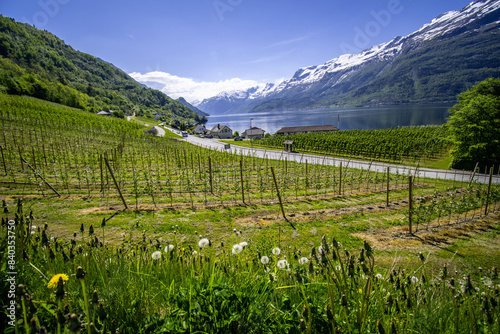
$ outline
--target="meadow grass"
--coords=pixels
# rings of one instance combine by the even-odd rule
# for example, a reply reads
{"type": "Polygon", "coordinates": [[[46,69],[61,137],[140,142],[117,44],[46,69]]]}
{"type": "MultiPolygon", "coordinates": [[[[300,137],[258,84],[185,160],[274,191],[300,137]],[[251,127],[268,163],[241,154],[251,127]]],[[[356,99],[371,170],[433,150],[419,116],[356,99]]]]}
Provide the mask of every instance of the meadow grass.
{"type": "MultiPolygon", "coordinates": [[[[21,250],[16,263],[18,272],[16,298],[19,315],[15,327],[7,325],[5,333],[39,333],[41,328],[54,333],[93,332],[148,333],[176,332],[231,333],[367,333],[454,333],[458,332],[497,333],[499,329],[500,282],[496,268],[471,266],[454,272],[449,260],[437,271],[432,266],[433,259],[429,254],[421,253],[412,262],[384,267],[377,264],[377,252],[365,241],[349,242],[340,230],[328,230],[328,236],[316,233],[308,239],[312,245],[302,242],[294,245],[275,228],[266,231],[267,238],[254,239],[244,231],[230,230],[223,240],[214,240],[209,236],[204,244],[199,237],[182,241],[183,228],[175,224],[170,238],[162,242],[136,230],[126,235],[112,246],[106,241],[107,224],[85,225],[70,238],[54,238],[51,234],[52,224],[36,225],[36,212],[25,213],[20,203],[15,207],[4,209],[2,228],[4,236],[9,226],[15,226],[16,246],[21,250]],[[60,279],[55,283],[47,283],[58,274],[68,275],[67,280],[60,279]]],[[[316,222],[308,226],[319,230],[316,222]]]]}

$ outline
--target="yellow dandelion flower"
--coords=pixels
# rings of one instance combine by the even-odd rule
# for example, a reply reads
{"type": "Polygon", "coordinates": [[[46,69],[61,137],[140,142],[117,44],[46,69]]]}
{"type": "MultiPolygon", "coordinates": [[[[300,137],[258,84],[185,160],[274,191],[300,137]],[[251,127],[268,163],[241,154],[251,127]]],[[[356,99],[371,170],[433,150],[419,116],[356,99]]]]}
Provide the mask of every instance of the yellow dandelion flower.
{"type": "Polygon", "coordinates": [[[60,277],[62,277],[63,281],[68,281],[69,279],[68,275],[64,274],[57,274],[52,277],[48,283],[47,286],[49,289],[54,289],[57,287],[60,277]]]}

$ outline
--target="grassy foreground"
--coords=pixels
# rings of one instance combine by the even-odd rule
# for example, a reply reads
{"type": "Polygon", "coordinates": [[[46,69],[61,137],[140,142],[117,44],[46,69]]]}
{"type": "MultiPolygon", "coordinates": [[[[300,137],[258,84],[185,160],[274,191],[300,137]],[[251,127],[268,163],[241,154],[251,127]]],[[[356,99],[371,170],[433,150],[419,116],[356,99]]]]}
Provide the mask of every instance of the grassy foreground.
{"type": "Polygon", "coordinates": [[[100,226],[84,225],[70,239],[54,238],[51,234],[51,225],[34,226],[34,213],[26,214],[20,202],[17,207],[3,207],[2,230],[3,271],[17,271],[12,275],[15,285],[5,284],[1,294],[13,297],[15,308],[9,310],[8,298],[3,298],[5,333],[73,333],[77,332],[134,333],[392,333],[498,333],[500,314],[500,283],[497,267],[454,272],[445,265],[437,273],[429,264],[429,256],[420,252],[418,263],[411,267],[379,268],[373,248],[365,241],[360,248],[347,247],[331,236],[314,238],[314,247],[292,247],[270,235],[269,243],[257,245],[236,229],[223,243],[203,237],[182,244],[177,236],[182,233],[178,225],[172,226],[173,236],[167,243],[152,239],[144,233],[134,242],[131,234],[125,234],[115,247],[108,246],[106,232],[109,228],[104,219],[100,226]],[[11,244],[23,254],[20,258],[10,257],[11,244]]]}

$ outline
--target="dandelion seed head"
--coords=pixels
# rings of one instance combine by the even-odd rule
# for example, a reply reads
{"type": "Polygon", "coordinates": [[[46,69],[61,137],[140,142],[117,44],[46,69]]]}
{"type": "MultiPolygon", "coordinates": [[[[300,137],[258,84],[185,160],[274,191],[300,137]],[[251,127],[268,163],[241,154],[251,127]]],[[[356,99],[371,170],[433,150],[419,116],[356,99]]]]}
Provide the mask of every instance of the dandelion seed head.
{"type": "Polygon", "coordinates": [[[269,257],[265,256],[262,256],[260,260],[261,263],[265,265],[269,263],[270,260],[269,257]]]}
{"type": "Polygon", "coordinates": [[[195,256],[199,253],[197,251],[193,251],[192,255],[195,256]]]}
{"type": "Polygon", "coordinates": [[[287,261],[283,259],[283,260],[278,261],[277,264],[278,268],[283,269],[284,269],[288,268],[288,263],[287,261]]]}
{"type": "Polygon", "coordinates": [[[299,263],[302,265],[308,264],[309,260],[307,259],[309,258],[303,257],[299,259],[299,263]]]}
{"type": "Polygon", "coordinates": [[[240,246],[245,247],[249,244],[247,242],[243,241],[244,242],[240,242],[239,245],[242,245],[240,246]]]}
{"type": "Polygon", "coordinates": [[[232,249],[232,253],[236,255],[237,254],[241,253],[243,251],[243,247],[239,244],[235,244],[232,249]]]}
{"type": "Polygon", "coordinates": [[[210,242],[209,241],[207,238],[203,238],[199,240],[198,245],[201,248],[203,248],[209,245],[210,242]]]}
{"type": "Polygon", "coordinates": [[[174,245],[170,244],[166,246],[164,250],[165,252],[169,252],[174,250],[174,245]]]}
{"type": "Polygon", "coordinates": [[[277,256],[281,254],[281,252],[280,248],[276,247],[272,249],[273,256],[274,255],[276,255],[277,256]]]}
{"type": "Polygon", "coordinates": [[[420,281],[419,280],[417,277],[413,276],[412,275],[411,280],[412,284],[416,284],[420,281]]]}
{"type": "Polygon", "coordinates": [[[152,253],[152,258],[153,260],[157,260],[161,258],[161,253],[160,251],[156,251],[152,253]]]}
{"type": "Polygon", "coordinates": [[[383,279],[382,273],[381,275],[380,273],[374,276],[378,279],[383,279]]]}

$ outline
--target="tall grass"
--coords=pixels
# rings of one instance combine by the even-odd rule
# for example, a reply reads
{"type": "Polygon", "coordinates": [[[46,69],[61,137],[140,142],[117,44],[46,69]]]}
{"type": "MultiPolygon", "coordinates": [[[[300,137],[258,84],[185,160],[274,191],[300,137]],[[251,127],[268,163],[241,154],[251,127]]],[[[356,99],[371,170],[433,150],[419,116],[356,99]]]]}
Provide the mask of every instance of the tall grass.
{"type": "MultiPolygon", "coordinates": [[[[51,225],[35,226],[34,213],[25,214],[21,202],[16,209],[4,207],[1,231],[2,272],[6,272],[7,254],[7,231],[9,219],[15,222],[17,258],[16,327],[9,326],[2,316],[4,333],[97,333],[243,333],[498,333],[500,329],[500,282],[496,268],[450,273],[445,266],[439,274],[432,274],[427,270],[428,260],[422,253],[420,266],[413,268],[393,268],[383,271],[377,270],[375,252],[366,241],[360,250],[346,249],[331,235],[318,239],[315,246],[298,249],[279,243],[278,236],[269,236],[270,242],[257,247],[237,232],[232,239],[220,244],[210,244],[210,236],[196,244],[180,244],[174,235],[169,242],[162,244],[143,235],[141,241],[133,244],[125,237],[118,247],[110,248],[92,227],[84,225],[69,241],[50,237],[51,225]],[[50,289],[46,282],[58,274],[68,274],[68,281],[61,279],[50,289]]],[[[6,296],[8,287],[2,284],[2,296],[6,296]]],[[[2,297],[4,311],[8,301],[2,297]]]]}

